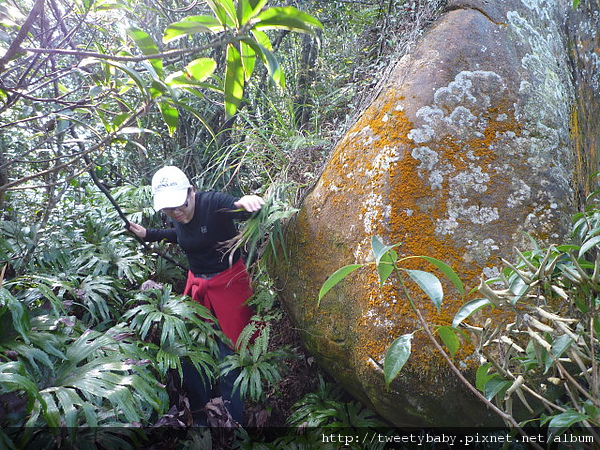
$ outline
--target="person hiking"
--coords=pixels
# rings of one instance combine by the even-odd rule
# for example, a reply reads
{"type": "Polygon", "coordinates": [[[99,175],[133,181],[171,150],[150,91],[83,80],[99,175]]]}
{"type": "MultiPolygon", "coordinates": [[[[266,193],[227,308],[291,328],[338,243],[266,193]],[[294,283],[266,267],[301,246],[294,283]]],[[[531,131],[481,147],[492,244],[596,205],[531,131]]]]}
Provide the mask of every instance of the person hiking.
{"type": "MultiPolygon", "coordinates": [[[[174,166],[166,166],[155,172],[152,181],[152,189],[154,209],[162,212],[172,220],[173,228],[147,229],[137,223],[129,222],[128,229],[137,236],[147,242],[166,240],[179,245],[187,256],[189,267],[186,284],[183,294],[188,295],[211,311],[217,319],[220,329],[231,342],[229,345],[219,341],[221,359],[233,352],[240,333],[249,322],[254,311],[245,303],[252,294],[250,278],[238,249],[232,256],[222,250],[223,243],[233,238],[238,234],[234,220],[244,219],[247,214],[259,211],[266,202],[258,195],[245,195],[239,198],[224,193],[212,191],[196,191],[183,171],[174,166]]],[[[215,394],[206,388],[200,375],[191,364],[183,364],[184,381],[195,425],[205,422],[201,411],[215,394]]],[[[218,380],[218,389],[231,416],[241,426],[244,422],[243,398],[238,393],[233,394],[233,384],[240,370],[229,373],[218,380]]]]}

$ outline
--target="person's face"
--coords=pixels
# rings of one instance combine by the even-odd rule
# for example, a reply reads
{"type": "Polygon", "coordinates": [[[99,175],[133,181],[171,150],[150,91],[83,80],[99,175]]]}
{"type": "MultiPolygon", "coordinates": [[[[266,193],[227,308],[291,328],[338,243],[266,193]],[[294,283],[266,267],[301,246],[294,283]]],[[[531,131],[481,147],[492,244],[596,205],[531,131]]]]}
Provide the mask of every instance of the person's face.
{"type": "Polygon", "coordinates": [[[186,223],[190,222],[194,215],[195,206],[194,197],[194,193],[192,188],[190,188],[187,195],[186,200],[184,204],[180,206],[172,208],[163,208],[162,210],[167,216],[176,221],[182,223],[186,223]]]}

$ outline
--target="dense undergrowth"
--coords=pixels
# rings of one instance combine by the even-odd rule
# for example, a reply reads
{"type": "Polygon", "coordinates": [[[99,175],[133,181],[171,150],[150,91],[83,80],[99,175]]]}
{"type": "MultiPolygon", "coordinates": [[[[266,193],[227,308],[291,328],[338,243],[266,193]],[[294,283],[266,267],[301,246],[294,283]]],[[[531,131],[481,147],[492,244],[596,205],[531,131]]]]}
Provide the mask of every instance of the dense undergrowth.
{"type": "MultiPolygon", "coordinates": [[[[185,277],[180,268],[154,253],[143,254],[141,247],[124,228],[114,208],[101,194],[90,190],[78,208],[60,218],[59,232],[19,226],[18,221],[2,220],[1,259],[11,263],[3,265],[0,292],[0,423],[2,448],[66,448],[85,443],[93,448],[145,448],[165,438],[184,446],[199,439],[218,447],[265,437],[251,437],[244,429],[222,436],[191,428],[189,433],[165,432],[163,436],[157,429],[186,430],[193,422],[181,386],[182,361],[191,361],[209,383],[218,373],[240,368],[242,373],[235,385],[246,396],[249,413],[256,407],[264,416],[250,418],[254,429],[270,425],[268,395],[273,396],[286,372],[286,363],[298,357],[297,343],[270,345],[272,333],[283,316],[268,276],[261,266],[265,249],[272,252],[276,247],[261,246],[260,242],[247,239],[245,248],[260,252],[261,259],[253,265],[255,294],[250,301],[256,312],[255,319],[241,335],[241,350],[218,364],[217,332],[211,325],[216,321],[205,308],[177,294],[173,284],[185,277]],[[251,345],[248,339],[258,331],[258,336],[251,345]]],[[[321,381],[319,390],[303,401],[297,412],[288,418],[277,418],[279,424],[303,427],[330,424],[372,424],[375,417],[355,401],[341,401],[344,392],[321,381]]],[[[279,221],[293,211],[280,196],[277,202],[272,198],[260,216],[250,220],[245,229],[257,228],[253,236],[277,236],[279,221]]],[[[132,218],[137,205],[149,200],[147,188],[114,190],[114,197],[121,204],[130,205],[132,218]]],[[[178,261],[182,256],[174,248],[169,250],[171,257],[178,261]]],[[[226,419],[216,412],[217,425],[226,419]]],[[[160,220],[152,215],[143,220],[160,220]]]]}

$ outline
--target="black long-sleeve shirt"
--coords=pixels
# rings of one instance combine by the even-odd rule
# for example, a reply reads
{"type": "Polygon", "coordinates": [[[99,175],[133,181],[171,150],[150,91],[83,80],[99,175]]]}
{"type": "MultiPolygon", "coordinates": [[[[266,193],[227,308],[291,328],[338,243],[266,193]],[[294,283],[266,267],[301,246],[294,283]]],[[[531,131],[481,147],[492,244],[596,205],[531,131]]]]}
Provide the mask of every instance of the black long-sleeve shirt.
{"type": "MultiPolygon", "coordinates": [[[[210,192],[195,192],[195,209],[193,218],[185,224],[173,220],[174,227],[166,229],[148,229],[145,240],[149,242],[159,241],[164,239],[170,242],[179,244],[188,258],[190,269],[195,275],[212,274],[220,272],[230,267],[229,255],[221,247],[222,243],[236,236],[238,231],[233,219],[245,219],[248,215],[243,212],[230,212],[237,209],[233,203],[239,199],[225,193],[209,191],[210,192]]],[[[231,262],[235,263],[240,257],[240,252],[236,251],[231,262]]]]}

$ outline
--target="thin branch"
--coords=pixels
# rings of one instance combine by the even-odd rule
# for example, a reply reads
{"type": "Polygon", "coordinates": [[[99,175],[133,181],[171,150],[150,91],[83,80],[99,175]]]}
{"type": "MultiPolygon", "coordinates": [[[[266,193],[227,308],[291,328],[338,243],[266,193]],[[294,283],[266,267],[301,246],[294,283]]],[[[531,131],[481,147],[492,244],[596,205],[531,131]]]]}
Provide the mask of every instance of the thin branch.
{"type": "Polygon", "coordinates": [[[96,150],[102,147],[115,138],[122,129],[128,126],[141,115],[147,111],[149,105],[145,104],[140,108],[125,121],[120,125],[118,129],[112,132],[99,142],[88,149],[81,155],[75,158],[70,159],[64,163],[51,168],[16,180],[10,183],[0,186],[0,193],[9,190],[16,190],[15,187],[28,181],[42,176],[47,175],[70,166],[78,161],[80,157],[96,150]]]}
{"type": "Polygon", "coordinates": [[[38,54],[59,54],[84,57],[95,58],[105,60],[124,62],[139,62],[152,59],[165,59],[170,57],[203,52],[217,46],[219,46],[228,41],[220,38],[214,40],[210,43],[205,45],[186,49],[179,49],[169,50],[156,54],[136,56],[112,55],[96,52],[83,51],[63,49],[37,48],[23,48],[22,50],[38,54]]]}
{"type": "MultiPolygon", "coordinates": [[[[94,183],[105,196],[113,206],[127,228],[129,227],[130,222],[121,209],[119,205],[113,197],[110,192],[98,177],[93,167],[93,164],[89,157],[89,153],[85,153],[83,156],[87,166],[88,172],[94,183]]],[[[186,271],[189,269],[169,256],[157,250],[153,250],[143,239],[132,233],[135,238],[144,248],[150,252],[155,251],[159,256],[176,265],[186,271]]],[[[76,140],[80,148],[84,151],[84,145],[79,139],[73,127],[71,127],[71,133],[76,140]]]]}
{"type": "Polygon", "coordinates": [[[16,37],[2,58],[0,58],[0,73],[2,73],[7,63],[18,53],[21,48],[21,44],[25,39],[29,32],[36,18],[43,8],[44,0],[36,0],[36,1],[25,22],[21,27],[16,37]]]}

